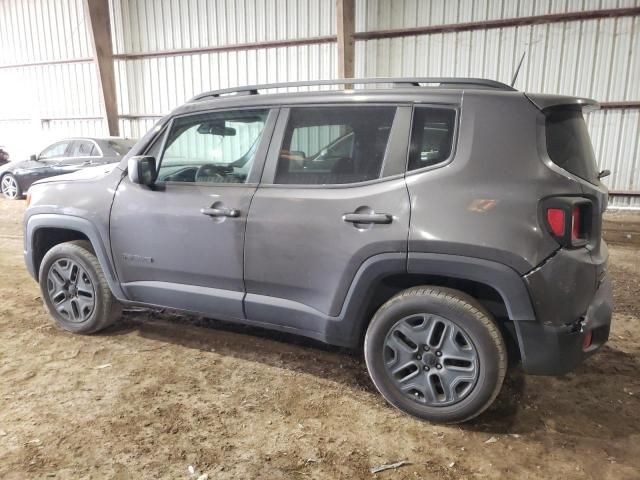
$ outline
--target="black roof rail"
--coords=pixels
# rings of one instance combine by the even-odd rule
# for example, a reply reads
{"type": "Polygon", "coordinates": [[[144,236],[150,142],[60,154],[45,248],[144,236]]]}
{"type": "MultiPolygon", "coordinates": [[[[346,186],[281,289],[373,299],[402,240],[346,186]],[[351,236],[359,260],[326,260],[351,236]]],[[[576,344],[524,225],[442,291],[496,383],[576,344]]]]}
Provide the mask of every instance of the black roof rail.
{"type": "Polygon", "coordinates": [[[211,97],[219,97],[226,94],[247,95],[253,95],[258,94],[260,90],[330,85],[390,84],[396,87],[418,87],[422,84],[436,84],[441,87],[450,88],[477,87],[511,91],[517,90],[506,84],[492,80],[476,78],[434,77],[412,77],[404,78],[378,77],[376,78],[362,78],[356,79],[352,78],[329,80],[313,80],[266,84],[243,86],[210,91],[194,96],[189,102],[199,101],[211,97]]]}

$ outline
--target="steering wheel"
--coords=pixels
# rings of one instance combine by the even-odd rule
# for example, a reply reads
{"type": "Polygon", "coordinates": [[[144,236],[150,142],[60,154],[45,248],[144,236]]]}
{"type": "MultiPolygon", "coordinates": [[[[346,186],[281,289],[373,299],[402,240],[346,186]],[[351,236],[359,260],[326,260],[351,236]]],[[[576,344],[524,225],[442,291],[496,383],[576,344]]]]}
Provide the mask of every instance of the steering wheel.
{"type": "Polygon", "coordinates": [[[202,164],[197,170],[195,174],[195,182],[206,182],[217,181],[225,178],[225,173],[224,168],[214,164],[202,164]]]}

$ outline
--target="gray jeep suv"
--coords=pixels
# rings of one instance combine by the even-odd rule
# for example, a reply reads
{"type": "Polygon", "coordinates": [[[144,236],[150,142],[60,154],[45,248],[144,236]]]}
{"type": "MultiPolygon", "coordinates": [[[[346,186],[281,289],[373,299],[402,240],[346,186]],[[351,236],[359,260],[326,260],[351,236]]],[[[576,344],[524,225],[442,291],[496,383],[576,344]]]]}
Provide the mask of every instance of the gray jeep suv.
{"type": "Polygon", "coordinates": [[[561,374],[569,371],[607,342],[613,299],[607,273],[607,246],[601,239],[601,221],[607,202],[581,110],[598,107],[594,101],[574,97],[526,94],[501,83],[482,79],[413,78],[324,81],[255,86],[210,92],[197,96],[161,120],[115,168],[39,181],[30,190],[30,204],[25,217],[25,261],[53,318],[64,329],[78,333],[94,333],[114,322],[123,304],[167,308],[304,335],[330,344],[363,349],[370,376],[383,397],[403,412],[435,422],[463,422],[483,412],[499,394],[507,368],[508,354],[532,374],[561,374]],[[343,84],[341,89],[282,93],[297,87],[343,84]]]}

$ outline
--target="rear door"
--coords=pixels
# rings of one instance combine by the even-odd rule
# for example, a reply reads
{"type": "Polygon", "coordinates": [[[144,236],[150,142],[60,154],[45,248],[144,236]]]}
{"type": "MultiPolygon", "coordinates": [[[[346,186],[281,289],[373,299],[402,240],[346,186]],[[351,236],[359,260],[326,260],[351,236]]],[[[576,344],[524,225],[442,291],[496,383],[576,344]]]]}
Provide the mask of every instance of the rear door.
{"type": "Polygon", "coordinates": [[[145,154],[156,157],[159,164],[157,181],[153,188],[131,183],[126,176],[117,188],[111,216],[111,238],[114,261],[124,291],[130,299],[143,303],[194,311],[219,318],[244,319],[242,304],[244,293],[243,275],[245,226],[250,203],[257,186],[277,112],[266,109],[255,109],[218,111],[176,117],[168,128],[168,135],[158,138],[145,154]]]}
{"type": "Polygon", "coordinates": [[[375,255],[388,252],[406,253],[410,205],[404,178],[411,108],[393,105],[348,105],[340,104],[285,108],[281,110],[261,184],[253,199],[247,225],[245,253],[246,314],[248,319],[311,331],[321,331],[323,318],[338,316],[353,278],[363,262],[375,255]],[[330,148],[338,143],[341,148],[330,148]]]}

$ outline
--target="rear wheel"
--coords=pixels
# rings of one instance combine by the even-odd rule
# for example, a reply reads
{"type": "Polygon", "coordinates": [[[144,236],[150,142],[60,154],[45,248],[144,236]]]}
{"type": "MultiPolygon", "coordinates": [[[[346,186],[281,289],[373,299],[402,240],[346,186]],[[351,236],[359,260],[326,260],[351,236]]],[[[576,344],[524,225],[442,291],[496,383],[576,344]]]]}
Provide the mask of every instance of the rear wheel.
{"type": "Polygon", "coordinates": [[[414,287],[398,294],[383,305],[374,316],[366,333],[364,350],[367,367],[374,384],[387,401],[405,413],[437,423],[457,423],[469,420],[481,413],[493,403],[501,388],[507,368],[506,348],[498,327],[490,314],[473,298],[459,291],[436,287],[414,287]]]}
{"type": "Polygon", "coordinates": [[[74,333],[87,334],[94,333],[112,324],[120,315],[121,307],[111,292],[99,262],[87,241],[73,241],[56,245],[47,252],[42,261],[39,272],[39,282],[43,298],[51,316],[60,327],[74,333]]]}
{"type": "Polygon", "coordinates": [[[11,174],[5,174],[0,182],[0,187],[1,191],[5,198],[10,199],[17,199],[21,197],[22,193],[19,185],[15,177],[11,174]]]}

